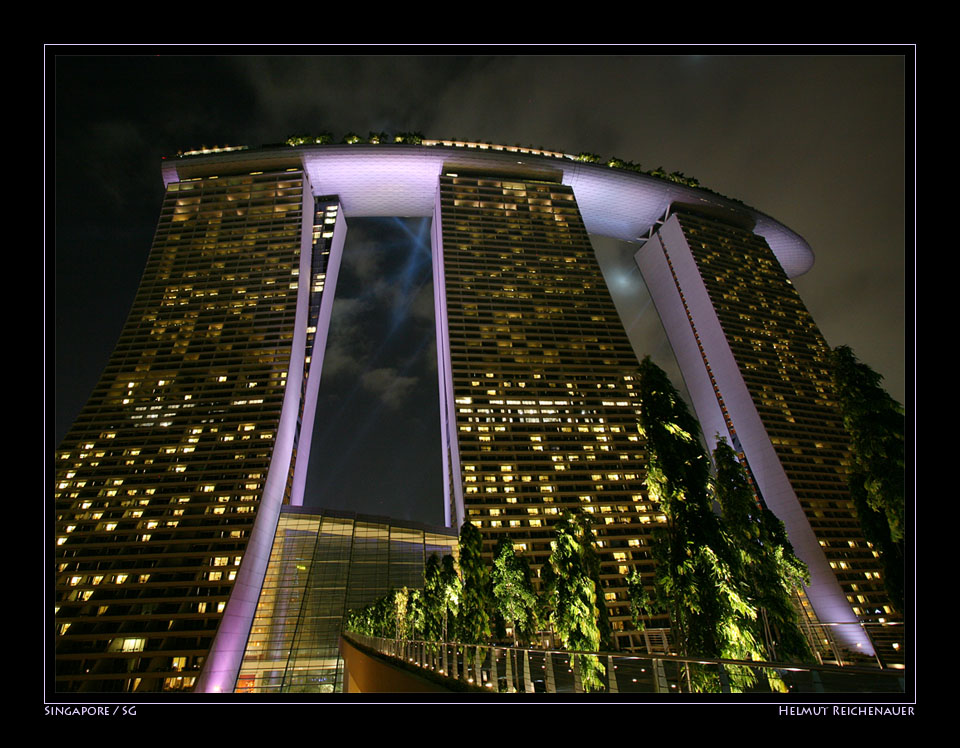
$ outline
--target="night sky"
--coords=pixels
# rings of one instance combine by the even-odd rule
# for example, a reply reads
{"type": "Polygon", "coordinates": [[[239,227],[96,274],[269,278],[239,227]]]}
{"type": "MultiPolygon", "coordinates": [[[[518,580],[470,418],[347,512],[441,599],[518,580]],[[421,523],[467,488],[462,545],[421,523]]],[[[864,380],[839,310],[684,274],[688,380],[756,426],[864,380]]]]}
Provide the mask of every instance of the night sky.
{"type": "MultiPolygon", "coordinates": [[[[913,320],[913,69],[901,50],[858,47],[856,56],[800,55],[806,48],[775,48],[771,57],[755,54],[757,48],[707,48],[719,54],[608,55],[605,48],[590,48],[597,55],[435,56],[377,56],[364,46],[363,55],[203,56],[167,56],[163,48],[133,48],[126,57],[92,48],[70,48],[47,58],[47,164],[55,174],[48,183],[46,255],[48,360],[47,440],[51,449],[59,443],[92,389],[119,335],[147,258],[161,202],[160,157],[203,145],[257,145],[281,142],[292,133],[418,131],[426,136],[539,146],[571,153],[588,151],[695,176],[702,184],[773,216],[803,236],[817,254],[814,269],[794,282],[830,345],[849,344],[860,358],[881,373],[892,396],[905,402],[907,361],[913,372],[914,349],[905,350],[906,318],[913,320]],[[909,245],[905,232],[907,208],[911,217],[909,245]]],[[[437,523],[442,518],[436,368],[428,220],[348,220],[348,238],[321,387],[308,502],[437,523]]],[[[604,242],[599,251],[618,252],[604,242]]]]}

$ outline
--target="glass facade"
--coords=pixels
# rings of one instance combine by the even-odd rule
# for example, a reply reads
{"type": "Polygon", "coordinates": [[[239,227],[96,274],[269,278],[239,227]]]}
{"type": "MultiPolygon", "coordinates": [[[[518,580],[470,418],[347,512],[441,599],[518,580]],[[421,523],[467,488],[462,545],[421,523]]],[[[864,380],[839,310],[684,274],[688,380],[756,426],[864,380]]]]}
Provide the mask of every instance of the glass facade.
{"type": "Polygon", "coordinates": [[[359,609],[395,588],[422,588],[425,561],[432,553],[441,556],[456,553],[457,538],[455,531],[372,517],[306,508],[287,507],[281,514],[266,575],[235,691],[247,693],[339,693],[343,691],[343,667],[339,652],[339,639],[343,618],[351,609],[359,609]]]}

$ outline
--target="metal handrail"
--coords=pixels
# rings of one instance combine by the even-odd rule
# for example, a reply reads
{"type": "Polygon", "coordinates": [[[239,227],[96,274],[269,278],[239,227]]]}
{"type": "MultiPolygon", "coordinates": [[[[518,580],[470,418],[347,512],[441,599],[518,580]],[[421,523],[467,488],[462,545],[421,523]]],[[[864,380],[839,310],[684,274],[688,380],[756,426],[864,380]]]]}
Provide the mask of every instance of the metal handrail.
{"type": "Polygon", "coordinates": [[[742,690],[754,693],[787,690],[791,692],[904,692],[904,671],[893,668],[825,665],[687,657],[670,654],[647,654],[612,652],[585,652],[497,645],[386,638],[343,632],[348,638],[381,654],[428,670],[442,676],[481,685],[493,691],[527,692],[542,691],[549,693],[586,691],[582,671],[585,666],[602,675],[602,688],[594,688],[609,693],[676,693],[691,690],[691,671],[709,674],[718,691],[742,690]],[[751,675],[754,682],[748,689],[732,685],[731,676],[751,675]]]}

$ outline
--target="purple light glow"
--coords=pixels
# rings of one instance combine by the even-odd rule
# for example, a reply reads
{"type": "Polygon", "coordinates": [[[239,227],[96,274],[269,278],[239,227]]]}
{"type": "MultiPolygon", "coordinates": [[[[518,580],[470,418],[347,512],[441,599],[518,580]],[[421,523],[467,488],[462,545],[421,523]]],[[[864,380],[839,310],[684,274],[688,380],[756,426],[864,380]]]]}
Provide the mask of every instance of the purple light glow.
{"type": "Polygon", "coordinates": [[[444,498],[444,521],[447,526],[458,528],[464,523],[465,515],[462,481],[447,479],[454,467],[460,464],[452,374],[449,329],[447,324],[446,287],[443,258],[442,229],[440,219],[440,193],[437,189],[431,235],[433,268],[433,282],[435,309],[438,373],[440,405],[442,467],[444,498]],[[451,507],[457,516],[451,518],[451,507]],[[450,497],[451,487],[454,495],[450,497]]]}

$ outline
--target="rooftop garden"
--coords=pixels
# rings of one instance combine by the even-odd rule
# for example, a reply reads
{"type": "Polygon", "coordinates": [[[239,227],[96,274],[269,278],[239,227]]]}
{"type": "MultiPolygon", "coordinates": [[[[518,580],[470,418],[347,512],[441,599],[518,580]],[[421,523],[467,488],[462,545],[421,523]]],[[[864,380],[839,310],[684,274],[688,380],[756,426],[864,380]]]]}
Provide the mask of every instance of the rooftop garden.
{"type": "MultiPolygon", "coordinates": [[[[454,139],[430,139],[418,132],[401,132],[393,134],[371,131],[365,136],[352,132],[347,133],[338,140],[331,132],[323,131],[318,133],[293,135],[283,141],[283,145],[294,147],[313,145],[354,144],[395,144],[425,146],[441,146],[512,152],[570,160],[607,166],[608,168],[634,172],[685,186],[703,190],[743,205],[741,200],[728,197],[701,185],[698,179],[678,171],[668,172],[661,166],[651,169],[645,169],[639,164],[616,157],[606,158],[594,153],[582,152],[574,155],[538,147],[519,145],[507,146],[485,141],[454,139]]],[[[211,154],[236,150],[245,150],[247,147],[216,146],[209,148],[204,146],[198,149],[177,152],[179,157],[211,154]]]]}
{"type": "Polygon", "coordinates": [[[464,147],[485,150],[502,150],[561,158],[588,163],[602,164],[612,168],[637,172],[687,186],[701,188],[700,181],[693,177],[689,177],[678,171],[668,172],[660,166],[650,170],[645,170],[638,164],[615,157],[605,158],[593,153],[583,152],[573,155],[538,147],[516,145],[510,146],[493,144],[492,142],[455,139],[429,139],[418,132],[401,132],[392,136],[385,132],[371,132],[365,137],[353,132],[347,133],[338,141],[332,133],[324,132],[313,135],[292,135],[283,142],[288,146],[295,147],[306,145],[351,144],[395,144],[464,147]]]}

